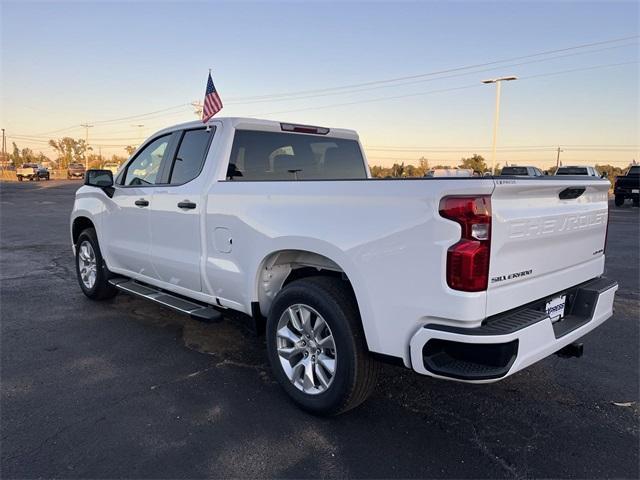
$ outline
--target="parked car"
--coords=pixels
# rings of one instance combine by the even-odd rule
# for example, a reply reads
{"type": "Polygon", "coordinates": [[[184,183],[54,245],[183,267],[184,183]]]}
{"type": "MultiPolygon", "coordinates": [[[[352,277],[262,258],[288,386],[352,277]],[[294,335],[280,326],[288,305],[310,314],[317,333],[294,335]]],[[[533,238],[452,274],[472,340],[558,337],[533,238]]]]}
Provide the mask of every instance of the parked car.
{"type": "Polygon", "coordinates": [[[618,176],[615,181],[614,187],[615,205],[618,206],[622,206],[626,199],[632,199],[634,206],[638,206],[640,202],[640,166],[631,166],[624,176],[618,176]]]}
{"type": "Polygon", "coordinates": [[[544,176],[544,174],[539,168],[531,166],[505,166],[502,170],[500,176],[516,176],[533,177],[537,177],[544,176]]]}
{"type": "Polygon", "coordinates": [[[85,167],[83,164],[79,163],[72,163],[68,165],[67,174],[67,178],[69,179],[80,178],[84,178],[85,174],[85,167]]]}
{"type": "Polygon", "coordinates": [[[120,167],[119,163],[113,162],[108,162],[103,165],[103,169],[111,171],[114,176],[116,175],[120,167]]]}
{"type": "Polygon", "coordinates": [[[205,321],[220,321],[222,311],[235,310],[252,317],[257,331],[266,330],[267,351],[273,374],[287,393],[304,409],[321,414],[338,414],[363,402],[374,387],[380,360],[397,363],[424,375],[463,382],[484,383],[500,380],[555,352],[578,354],[575,342],[611,316],[617,283],[604,277],[609,182],[598,178],[540,177],[519,179],[516,184],[491,177],[394,179],[372,180],[356,131],[242,118],[222,118],[209,121],[209,129],[196,121],[160,130],[145,142],[114,178],[110,170],[90,170],[77,192],[69,226],[79,285],[88,299],[103,300],[125,291],[205,321]]]}
{"type": "Polygon", "coordinates": [[[587,176],[596,177],[600,178],[601,176],[595,168],[590,166],[561,166],[556,170],[555,175],[587,176]]]}
{"type": "Polygon", "coordinates": [[[427,177],[470,177],[474,176],[474,171],[471,169],[465,169],[453,168],[449,169],[443,168],[438,169],[432,169],[428,171],[425,175],[427,177]]]}
{"type": "Polygon", "coordinates": [[[35,163],[26,163],[16,170],[16,174],[18,181],[22,181],[26,179],[30,181],[50,180],[50,173],[47,168],[35,163]]]}

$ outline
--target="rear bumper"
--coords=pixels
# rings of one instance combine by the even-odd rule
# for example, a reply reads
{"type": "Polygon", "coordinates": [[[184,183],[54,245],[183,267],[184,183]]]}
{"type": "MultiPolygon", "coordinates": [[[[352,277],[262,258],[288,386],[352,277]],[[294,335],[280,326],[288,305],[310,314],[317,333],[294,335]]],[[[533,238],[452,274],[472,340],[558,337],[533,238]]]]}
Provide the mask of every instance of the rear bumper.
{"type": "Polygon", "coordinates": [[[544,306],[551,297],[547,297],[526,306],[489,318],[478,328],[465,328],[431,324],[421,327],[413,336],[410,342],[411,366],[416,372],[434,377],[474,383],[484,383],[497,381],[523,369],[574,342],[612,316],[614,298],[618,284],[605,278],[598,278],[554,295],[567,294],[566,317],[554,324],[544,310],[544,306]]]}

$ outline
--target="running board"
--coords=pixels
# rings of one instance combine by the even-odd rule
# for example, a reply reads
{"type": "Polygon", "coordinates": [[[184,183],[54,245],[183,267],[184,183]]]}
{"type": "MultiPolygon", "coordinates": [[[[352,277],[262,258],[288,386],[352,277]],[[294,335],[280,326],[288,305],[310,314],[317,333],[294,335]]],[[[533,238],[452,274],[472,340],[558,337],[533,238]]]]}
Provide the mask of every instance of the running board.
{"type": "Polygon", "coordinates": [[[108,282],[123,292],[147,299],[182,313],[189,315],[193,319],[207,323],[222,322],[222,314],[217,310],[213,308],[169,293],[155,288],[151,286],[142,284],[127,278],[119,277],[108,280],[108,282]]]}

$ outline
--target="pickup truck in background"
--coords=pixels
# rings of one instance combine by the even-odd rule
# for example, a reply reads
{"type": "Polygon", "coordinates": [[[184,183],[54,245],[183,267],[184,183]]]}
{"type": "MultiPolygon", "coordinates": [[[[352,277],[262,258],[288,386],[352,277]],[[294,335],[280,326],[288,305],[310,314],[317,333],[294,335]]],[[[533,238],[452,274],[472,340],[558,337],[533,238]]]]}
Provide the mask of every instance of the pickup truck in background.
{"type": "Polygon", "coordinates": [[[626,199],[632,199],[634,206],[639,206],[640,200],[640,166],[631,166],[624,176],[617,176],[615,182],[614,187],[615,205],[619,207],[623,205],[626,199]]]}
{"type": "Polygon", "coordinates": [[[589,176],[598,178],[602,178],[602,175],[597,171],[595,167],[587,166],[561,166],[556,170],[555,175],[560,176],[578,176],[580,175],[585,176],[589,176]]]}
{"type": "Polygon", "coordinates": [[[268,357],[276,379],[300,407],[319,414],[338,414],[363,402],[374,387],[380,361],[393,362],[435,378],[476,383],[497,382],[558,351],[577,354],[582,348],[573,343],[611,317],[617,283],[604,277],[609,181],[587,176],[499,177],[439,177],[412,179],[372,179],[356,131],[242,118],[221,118],[172,126],[151,136],[113,178],[111,170],[88,170],[84,185],[77,192],[70,220],[70,234],[80,289],[91,299],[103,300],[125,291],[205,321],[217,321],[226,310],[239,311],[254,319],[257,331],[265,330],[268,357]]]}
{"type": "Polygon", "coordinates": [[[33,163],[26,163],[16,170],[16,174],[18,181],[22,181],[26,179],[30,181],[50,180],[50,173],[48,169],[43,166],[33,163]]]}
{"type": "Polygon", "coordinates": [[[503,176],[533,177],[540,177],[546,175],[543,171],[536,167],[532,166],[515,166],[505,166],[501,171],[500,175],[503,176]]]}
{"type": "Polygon", "coordinates": [[[85,166],[80,163],[72,163],[68,165],[67,174],[67,179],[73,179],[77,178],[82,179],[85,175],[85,166]]]}

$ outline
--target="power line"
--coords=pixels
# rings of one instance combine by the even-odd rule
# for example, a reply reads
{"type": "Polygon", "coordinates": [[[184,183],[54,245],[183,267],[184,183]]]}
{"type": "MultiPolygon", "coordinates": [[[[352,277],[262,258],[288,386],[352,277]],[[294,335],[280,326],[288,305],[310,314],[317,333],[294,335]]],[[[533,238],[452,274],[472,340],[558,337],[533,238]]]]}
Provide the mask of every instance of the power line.
{"type": "MultiPolygon", "coordinates": [[[[425,78],[408,82],[396,83],[389,85],[381,85],[351,90],[332,92],[328,92],[298,96],[293,95],[285,97],[267,98],[245,101],[234,101],[226,102],[227,105],[244,105],[260,103],[282,102],[337,95],[348,95],[368,91],[387,88],[393,88],[422,83],[466,76],[487,72],[494,71],[497,67],[483,69],[477,70],[432,78],[425,78]]],[[[632,45],[636,43],[629,43],[585,52],[578,52],[546,58],[532,60],[521,62],[502,65],[498,68],[506,68],[544,62],[580,55],[594,53],[632,45]]]]}
{"type": "Polygon", "coordinates": [[[596,46],[626,41],[639,38],[640,35],[631,35],[633,36],[623,37],[597,42],[588,43],[564,48],[544,51],[531,54],[504,59],[458,67],[425,73],[380,80],[371,81],[319,89],[303,90],[294,92],[267,94],[258,96],[238,97],[231,97],[227,100],[235,101],[259,99],[269,97],[280,97],[304,94],[324,92],[354,88],[413,79],[442,74],[503,63],[529,58],[547,55],[596,46]]]}
{"type": "MultiPolygon", "coordinates": [[[[280,114],[340,107],[359,104],[414,97],[459,90],[482,87],[482,84],[476,83],[468,85],[430,91],[391,96],[387,96],[369,99],[325,105],[316,107],[310,107],[249,115],[257,117],[280,114]]],[[[523,80],[575,72],[603,68],[633,64],[639,63],[637,59],[635,61],[607,64],[547,73],[523,77],[519,77],[519,80],[523,80]]]]}

